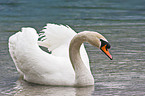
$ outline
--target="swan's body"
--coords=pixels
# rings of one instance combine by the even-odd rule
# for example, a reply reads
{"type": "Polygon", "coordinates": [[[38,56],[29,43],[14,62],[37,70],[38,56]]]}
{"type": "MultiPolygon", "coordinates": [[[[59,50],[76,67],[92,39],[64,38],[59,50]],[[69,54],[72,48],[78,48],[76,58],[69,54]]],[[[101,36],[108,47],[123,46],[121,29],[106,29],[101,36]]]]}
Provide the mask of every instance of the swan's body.
{"type": "Polygon", "coordinates": [[[45,35],[45,39],[40,41],[36,41],[38,40],[38,35],[34,29],[32,28],[22,28],[22,32],[19,32],[15,34],[9,38],[9,51],[17,69],[24,78],[26,81],[35,83],[40,84],[51,85],[55,85],[76,86],[83,86],[92,85],[94,84],[94,80],[90,70],[89,61],[87,54],[82,43],[86,41],[97,47],[101,47],[99,38],[100,39],[102,39],[107,42],[107,41],[103,36],[98,33],[94,32],[84,32],[77,34],[70,28],[62,25],[48,24],[43,31],[44,33],[39,36],[43,39],[45,35]],[[48,50],[52,51],[52,54],[47,53],[40,49],[38,45],[43,46],[48,48],[48,50]],[[99,39],[93,41],[94,37],[95,34],[95,37],[99,39]],[[90,38],[89,40],[90,36],[92,36],[91,39],[90,38]]]}

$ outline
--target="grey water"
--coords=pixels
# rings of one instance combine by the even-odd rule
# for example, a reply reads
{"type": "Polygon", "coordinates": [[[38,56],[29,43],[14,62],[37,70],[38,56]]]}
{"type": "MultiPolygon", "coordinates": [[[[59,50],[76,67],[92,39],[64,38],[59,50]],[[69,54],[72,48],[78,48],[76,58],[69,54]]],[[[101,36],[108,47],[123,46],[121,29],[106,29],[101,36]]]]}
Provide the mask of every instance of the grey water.
{"type": "Polygon", "coordinates": [[[145,94],[145,0],[0,0],[0,96],[144,96],[145,94]],[[47,23],[52,23],[68,25],[72,28],[77,32],[80,32],[86,30],[95,31],[99,32],[105,36],[108,40],[112,46],[110,51],[113,56],[113,61],[109,60],[100,50],[94,47],[87,43],[84,43],[89,56],[91,69],[95,80],[95,86],[81,88],[69,87],[44,86],[35,84],[31,84],[20,79],[19,78],[19,74],[16,69],[14,63],[11,58],[8,51],[8,38],[13,34],[19,31],[23,27],[31,27],[35,28],[39,32],[47,23]]]}

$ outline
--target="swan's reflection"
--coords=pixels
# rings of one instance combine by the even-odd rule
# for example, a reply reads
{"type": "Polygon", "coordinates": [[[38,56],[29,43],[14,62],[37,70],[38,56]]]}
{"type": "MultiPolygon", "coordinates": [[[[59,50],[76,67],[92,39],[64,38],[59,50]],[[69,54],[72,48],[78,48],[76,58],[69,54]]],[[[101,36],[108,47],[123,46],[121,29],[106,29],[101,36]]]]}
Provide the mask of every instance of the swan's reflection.
{"type": "Polygon", "coordinates": [[[67,87],[60,87],[48,86],[44,86],[32,84],[26,82],[21,79],[17,81],[17,85],[16,89],[18,90],[16,94],[13,96],[91,96],[91,95],[94,90],[94,86],[85,87],[81,88],[67,87]]]}

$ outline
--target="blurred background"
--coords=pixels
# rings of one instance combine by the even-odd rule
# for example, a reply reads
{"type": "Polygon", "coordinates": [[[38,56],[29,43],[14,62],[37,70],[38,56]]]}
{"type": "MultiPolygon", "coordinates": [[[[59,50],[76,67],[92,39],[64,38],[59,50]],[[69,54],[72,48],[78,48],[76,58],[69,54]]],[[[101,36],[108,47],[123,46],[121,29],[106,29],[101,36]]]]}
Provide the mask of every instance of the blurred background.
{"type": "Polygon", "coordinates": [[[119,96],[141,96],[145,95],[145,32],[145,0],[0,0],[0,95],[3,96],[66,96],[110,96],[114,95],[119,96]],[[87,43],[85,45],[87,51],[90,58],[90,61],[92,73],[95,79],[95,83],[94,87],[86,88],[73,88],[59,87],[45,86],[30,84],[22,80],[19,80],[19,75],[11,58],[8,51],[8,38],[13,34],[21,30],[22,27],[31,27],[35,28],[39,33],[47,23],[52,23],[59,24],[68,25],[77,32],[80,32],[85,30],[96,31],[100,33],[106,37],[112,46],[110,51],[114,58],[111,62],[100,50],[99,50],[87,43]]]}

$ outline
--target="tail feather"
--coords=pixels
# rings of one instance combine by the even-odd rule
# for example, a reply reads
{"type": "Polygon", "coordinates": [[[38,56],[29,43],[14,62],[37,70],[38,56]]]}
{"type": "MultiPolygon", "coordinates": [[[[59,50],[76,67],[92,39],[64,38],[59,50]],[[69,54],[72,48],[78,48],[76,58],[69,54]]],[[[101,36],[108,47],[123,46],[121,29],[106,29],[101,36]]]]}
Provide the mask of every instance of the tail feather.
{"type": "Polygon", "coordinates": [[[70,41],[75,34],[76,36],[76,32],[73,30],[68,26],[61,25],[51,24],[47,24],[44,28],[39,35],[40,39],[41,38],[39,42],[38,40],[38,44],[41,46],[47,47],[50,51],[52,51],[56,48],[57,48],[61,45],[66,43],[70,41]]]}
{"type": "Polygon", "coordinates": [[[27,45],[33,44],[31,45],[36,44],[37,44],[38,36],[38,34],[37,34],[35,29],[31,28],[22,28],[22,31],[20,31],[16,33],[9,38],[9,50],[12,51],[16,51],[21,48],[22,48],[21,51],[25,46],[26,48],[26,44],[27,45]]]}
{"type": "MultiPolygon", "coordinates": [[[[12,58],[16,65],[16,67],[21,64],[20,60],[22,60],[19,58],[23,58],[22,56],[26,53],[22,52],[31,46],[29,45],[36,45],[37,43],[38,38],[38,34],[37,34],[35,29],[31,28],[22,28],[22,31],[20,31],[16,33],[10,37],[9,38],[9,51],[12,58]]],[[[19,69],[19,68],[16,69],[19,71],[22,75],[22,73],[19,69]]]]}

